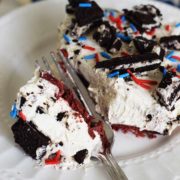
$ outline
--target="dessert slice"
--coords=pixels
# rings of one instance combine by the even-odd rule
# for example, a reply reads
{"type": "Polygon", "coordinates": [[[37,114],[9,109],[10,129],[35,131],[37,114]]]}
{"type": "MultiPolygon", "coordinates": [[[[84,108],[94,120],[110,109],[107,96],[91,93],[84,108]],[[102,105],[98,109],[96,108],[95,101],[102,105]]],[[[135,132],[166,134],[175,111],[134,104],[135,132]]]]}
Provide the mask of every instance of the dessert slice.
{"type": "MultiPolygon", "coordinates": [[[[88,83],[90,93],[97,103],[96,110],[102,115],[108,118],[113,127],[117,129],[123,127],[129,127],[126,129],[131,130],[137,134],[137,130],[143,132],[153,132],[161,134],[170,134],[179,125],[176,121],[180,114],[179,107],[175,106],[174,110],[169,110],[154,97],[158,84],[162,81],[163,75],[160,68],[164,63],[164,58],[167,54],[159,45],[157,40],[160,38],[155,35],[161,34],[161,24],[162,16],[159,10],[155,7],[151,5],[142,5],[134,7],[132,10],[126,10],[123,12],[108,9],[104,10],[104,15],[101,19],[97,18],[94,24],[85,31],[79,31],[75,34],[73,30],[76,26],[72,23],[78,19],[74,14],[68,15],[64,22],[59,28],[60,48],[64,55],[71,60],[72,64],[77,70],[77,71],[88,83]]],[[[176,102],[178,105],[180,101],[178,98],[176,102]]],[[[89,8],[93,11],[93,6],[89,8]]]]}
{"type": "Polygon", "coordinates": [[[106,140],[101,122],[97,123],[92,122],[92,117],[87,113],[85,109],[74,97],[72,92],[68,89],[65,86],[62,82],[56,79],[50,73],[37,70],[35,76],[25,85],[21,87],[17,95],[17,98],[11,112],[11,116],[18,119],[12,127],[13,135],[14,133],[15,142],[19,144],[24,151],[34,159],[38,160],[39,164],[54,165],[59,168],[76,168],[82,165],[89,164],[92,153],[97,153],[103,151],[103,147],[106,140]]]}

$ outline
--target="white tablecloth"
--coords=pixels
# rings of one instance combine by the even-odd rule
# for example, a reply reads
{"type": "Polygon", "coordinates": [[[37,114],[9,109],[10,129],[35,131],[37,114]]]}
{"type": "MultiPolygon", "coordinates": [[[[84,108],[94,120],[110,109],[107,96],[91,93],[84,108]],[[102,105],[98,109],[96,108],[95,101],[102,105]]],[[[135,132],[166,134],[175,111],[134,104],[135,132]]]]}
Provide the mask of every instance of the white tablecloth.
{"type": "Polygon", "coordinates": [[[0,0],[0,16],[1,16],[15,9],[16,8],[18,8],[20,6],[19,3],[18,4],[16,0],[0,0]]]}

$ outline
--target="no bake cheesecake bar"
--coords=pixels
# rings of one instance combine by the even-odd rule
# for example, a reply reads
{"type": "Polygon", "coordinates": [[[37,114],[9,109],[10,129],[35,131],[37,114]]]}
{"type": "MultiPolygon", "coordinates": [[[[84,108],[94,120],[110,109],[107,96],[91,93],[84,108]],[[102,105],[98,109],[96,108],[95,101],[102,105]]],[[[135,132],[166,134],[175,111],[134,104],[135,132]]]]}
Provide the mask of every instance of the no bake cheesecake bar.
{"type": "Polygon", "coordinates": [[[71,60],[72,64],[80,75],[86,80],[90,94],[97,104],[97,112],[108,118],[113,127],[124,127],[135,128],[141,131],[154,132],[166,135],[171,133],[179,124],[178,118],[180,113],[180,100],[179,95],[180,89],[179,72],[178,68],[180,56],[178,51],[180,30],[180,26],[178,23],[174,24],[163,24],[162,20],[163,18],[162,14],[158,8],[152,5],[140,5],[136,6],[131,9],[125,9],[121,11],[110,9],[102,9],[95,1],[76,1],[76,6],[73,5],[72,1],[69,1],[68,8],[73,8],[73,11],[67,10],[67,16],[63,23],[59,26],[59,46],[64,55],[71,60]],[[171,84],[167,79],[171,73],[174,76],[170,78],[171,84]],[[80,5],[84,3],[84,6],[80,5]]]}

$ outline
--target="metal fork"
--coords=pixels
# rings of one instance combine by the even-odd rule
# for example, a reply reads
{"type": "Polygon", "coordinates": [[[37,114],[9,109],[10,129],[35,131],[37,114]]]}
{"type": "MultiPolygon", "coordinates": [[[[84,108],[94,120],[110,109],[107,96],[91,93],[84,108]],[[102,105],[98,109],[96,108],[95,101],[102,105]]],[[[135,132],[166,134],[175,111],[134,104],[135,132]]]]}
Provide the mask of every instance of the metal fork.
{"type": "Polygon", "coordinates": [[[79,78],[75,70],[70,63],[68,59],[64,57],[61,51],[60,50],[57,54],[59,58],[57,59],[56,53],[52,52],[49,54],[51,54],[51,58],[53,63],[48,62],[48,61],[44,56],[42,59],[45,66],[47,70],[51,72],[56,78],[60,77],[63,82],[74,92],[76,97],[83,103],[87,110],[89,114],[93,116],[94,117],[96,122],[101,121],[103,122],[103,125],[106,136],[109,143],[109,146],[105,148],[104,152],[103,153],[93,154],[93,158],[99,159],[104,165],[110,176],[113,180],[128,180],[127,176],[125,174],[116,161],[113,156],[111,152],[111,148],[113,144],[114,140],[114,134],[112,129],[109,123],[106,119],[102,120],[102,117],[98,114],[96,113],[95,108],[95,104],[90,97],[88,92],[86,88],[82,82],[79,78]],[[65,68],[67,72],[66,74],[59,63],[64,63],[65,68]]]}

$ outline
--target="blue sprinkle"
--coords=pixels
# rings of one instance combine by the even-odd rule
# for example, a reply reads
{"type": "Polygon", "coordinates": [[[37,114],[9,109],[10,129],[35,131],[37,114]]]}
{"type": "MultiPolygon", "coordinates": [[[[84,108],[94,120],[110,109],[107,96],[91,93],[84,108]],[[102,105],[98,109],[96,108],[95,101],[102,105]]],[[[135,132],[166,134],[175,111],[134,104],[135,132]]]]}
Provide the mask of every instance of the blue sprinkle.
{"type": "Polygon", "coordinates": [[[165,76],[167,72],[167,69],[165,68],[163,68],[163,76],[165,76]]]}
{"type": "Polygon", "coordinates": [[[70,43],[71,41],[68,35],[64,34],[63,36],[66,42],[70,43]]]}
{"type": "Polygon", "coordinates": [[[177,23],[175,27],[180,27],[180,23],[177,23]]]}
{"type": "Polygon", "coordinates": [[[125,16],[121,16],[121,19],[124,24],[126,20],[126,17],[125,16]]]}
{"type": "Polygon", "coordinates": [[[177,68],[177,72],[180,72],[180,64],[178,64],[177,68]]]}
{"type": "Polygon", "coordinates": [[[177,60],[171,57],[167,59],[172,62],[177,62],[177,60]]]}
{"type": "Polygon", "coordinates": [[[174,53],[174,51],[171,51],[166,57],[167,59],[171,58],[171,57],[174,53]]]}
{"type": "Polygon", "coordinates": [[[87,8],[92,7],[92,4],[90,3],[79,3],[79,7],[87,7],[85,8],[89,7],[87,8]]]}
{"type": "Polygon", "coordinates": [[[86,60],[90,60],[94,59],[96,55],[95,54],[91,54],[91,55],[84,56],[85,61],[86,60]]]}
{"type": "Polygon", "coordinates": [[[10,115],[13,119],[16,118],[18,111],[16,107],[16,104],[13,104],[12,109],[10,113],[10,115]]]}
{"type": "Polygon", "coordinates": [[[116,36],[127,42],[131,41],[131,38],[129,36],[125,36],[125,35],[121,33],[117,33],[116,36]]]}
{"type": "Polygon", "coordinates": [[[137,30],[135,26],[133,25],[135,24],[130,23],[130,26],[133,31],[133,32],[137,32],[137,30]]]}
{"type": "Polygon", "coordinates": [[[107,59],[112,59],[110,55],[105,52],[101,52],[101,54],[100,52],[101,56],[107,59]]]}
{"type": "Polygon", "coordinates": [[[124,78],[129,76],[129,73],[126,73],[119,75],[119,78],[124,78]]]}
{"type": "Polygon", "coordinates": [[[80,41],[84,41],[88,39],[84,36],[80,36],[82,37],[79,37],[78,41],[79,40],[80,41]]]}
{"type": "Polygon", "coordinates": [[[119,75],[119,71],[115,71],[115,72],[108,74],[108,76],[106,77],[110,78],[114,77],[118,75],[119,75]]]}

